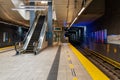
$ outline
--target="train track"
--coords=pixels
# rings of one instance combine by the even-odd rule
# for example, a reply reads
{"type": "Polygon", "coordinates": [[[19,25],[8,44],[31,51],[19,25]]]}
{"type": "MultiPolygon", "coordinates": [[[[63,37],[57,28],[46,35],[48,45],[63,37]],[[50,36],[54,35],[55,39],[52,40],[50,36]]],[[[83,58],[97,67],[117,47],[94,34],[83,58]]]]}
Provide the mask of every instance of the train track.
{"type": "Polygon", "coordinates": [[[120,65],[116,64],[113,62],[111,62],[106,59],[102,56],[101,56],[95,52],[87,48],[83,49],[85,48],[81,48],[77,46],[76,48],[86,57],[92,62],[94,63],[92,64],[94,64],[102,71],[112,80],[120,80],[120,65]]]}

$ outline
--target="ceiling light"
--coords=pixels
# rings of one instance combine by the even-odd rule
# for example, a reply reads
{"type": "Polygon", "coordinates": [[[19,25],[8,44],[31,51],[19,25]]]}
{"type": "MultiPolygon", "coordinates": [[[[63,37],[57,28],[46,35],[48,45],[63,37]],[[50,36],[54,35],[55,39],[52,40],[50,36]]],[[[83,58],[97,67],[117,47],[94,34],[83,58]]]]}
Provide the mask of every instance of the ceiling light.
{"type": "Polygon", "coordinates": [[[27,2],[43,2],[41,3],[51,2],[51,0],[30,0],[27,2]]]}
{"type": "Polygon", "coordinates": [[[72,25],[77,19],[77,17],[76,17],[70,26],[72,26],[72,25]]]}
{"type": "Polygon", "coordinates": [[[53,17],[52,15],[53,20],[57,20],[56,13],[54,9],[53,12],[53,17]]]}
{"type": "MultiPolygon", "coordinates": [[[[79,17],[85,9],[85,7],[83,7],[78,14],[79,17]]],[[[77,16],[71,24],[70,27],[71,27],[73,23],[77,20],[77,16]]]]}
{"type": "Polygon", "coordinates": [[[23,7],[26,8],[48,8],[48,6],[37,6],[25,5],[21,5],[18,7],[23,8],[23,7]]]}
{"type": "Polygon", "coordinates": [[[47,10],[44,8],[12,8],[12,10],[27,10],[30,11],[39,10],[43,11],[41,10],[47,10]]]}
{"type": "Polygon", "coordinates": [[[85,10],[85,7],[83,7],[78,14],[78,16],[82,14],[81,13],[85,10]]]}
{"type": "Polygon", "coordinates": [[[41,4],[47,4],[49,2],[47,1],[41,1],[41,4]]]}
{"type": "Polygon", "coordinates": [[[6,24],[9,25],[18,26],[20,26],[15,24],[4,22],[4,21],[0,21],[0,23],[6,24]]]}

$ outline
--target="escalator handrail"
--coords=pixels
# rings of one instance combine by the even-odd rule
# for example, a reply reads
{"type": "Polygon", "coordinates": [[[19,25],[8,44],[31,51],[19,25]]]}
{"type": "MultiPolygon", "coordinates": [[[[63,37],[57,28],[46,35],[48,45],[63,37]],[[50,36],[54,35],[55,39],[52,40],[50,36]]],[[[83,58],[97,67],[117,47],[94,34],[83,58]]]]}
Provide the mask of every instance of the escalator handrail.
{"type": "Polygon", "coordinates": [[[26,50],[27,47],[31,38],[36,26],[40,16],[40,14],[38,14],[35,19],[30,31],[27,36],[25,42],[23,46],[23,50],[26,50]]]}
{"type": "MultiPolygon", "coordinates": [[[[42,48],[42,44],[44,39],[45,33],[47,26],[47,22],[46,24],[47,20],[46,22],[47,18],[45,17],[44,21],[40,34],[38,42],[37,50],[39,50],[42,48]]],[[[38,52],[39,52],[40,51],[38,51],[38,52]]]]}
{"type": "MultiPolygon", "coordinates": [[[[24,44],[27,38],[33,27],[31,27],[35,25],[34,24],[33,22],[32,26],[31,26],[26,34],[24,39],[22,40],[24,41],[16,42],[15,45],[15,51],[18,52],[18,48],[17,47],[19,43],[23,43],[23,47],[24,45],[24,44]]],[[[37,20],[38,16],[36,16],[34,20],[34,22],[37,20]]],[[[21,50],[23,48],[22,46],[21,50]]],[[[39,15],[40,15],[40,14],[39,13],[39,15]]]]}
{"type": "Polygon", "coordinates": [[[33,42],[33,47],[34,45],[33,52],[35,52],[37,51],[37,47],[39,42],[38,41],[34,41],[36,42],[33,42]]]}
{"type": "Polygon", "coordinates": [[[22,41],[20,42],[16,42],[15,45],[15,51],[18,52],[19,52],[19,49],[20,51],[23,46],[23,42],[22,41]]]}
{"type": "MultiPolygon", "coordinates": [[[[31,27],[30,25],[30,27],[27,33],[26,34],[24,39],[23,42],[25,42],[25,40],[26,40],[28,35],[32,29],[33,24],[34,26],[34,22],[31,27]]],[[[35,23],[36,18],[37,20],[37,15],[34,20],[35,23]]]]}

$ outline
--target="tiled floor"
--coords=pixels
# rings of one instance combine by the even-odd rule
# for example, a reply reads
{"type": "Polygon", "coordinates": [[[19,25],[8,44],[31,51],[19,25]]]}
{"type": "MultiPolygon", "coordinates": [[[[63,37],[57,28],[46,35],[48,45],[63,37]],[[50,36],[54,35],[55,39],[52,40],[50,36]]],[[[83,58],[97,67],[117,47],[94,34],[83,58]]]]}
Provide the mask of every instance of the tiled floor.
{"type": "MultiPolygon", "coordinates": [[[[76,57],[73,53],[72,51],[67,44],[63,44],[62,47],[61,52],[62,50],[60,61],[62,62],[59,64],[68,64],[65,66],[68,68],[66,68],[69,72],[69,76],[68,75],[68,74],[65,75],[68,76],[68,78],[69,79],[57,79],[60,80],[73,80],[74,77],[75,77],[79,80],[92,80],[90,76],[86,71],[85,69],[76,57]],[[69,64],[72,64],[74,68],[75,74],[75,75],[72,74],[71,70],[69,70],[70,68],[69,64]],[[69,77],[70,76],[71,74],[71,77],[69,77]],[[65,62],[66,60],[66,63],[65,62]]],[[[64,69],[59,69],[59,71],[62,70],[64,69]]],[[[66,67],[64,67],[62,67],[64,68],[66,67]]]]}
{"type": "Polygon", "coordinates": [[[74,80],[72,79],[77,80],[78,77],[78,80],[92,80],[86,71],[79,62],[74,55],[70,49],[67,45],[68,44],[62,44],[61,49],[59,48],[61,47],[57,46],[50,47],[44,50],[39,54],[35,56],[34,54],[20,54],[22,55],[15,56],[15,52],[14,50],[7,52],[1,53],[0,56],[0,80],[74,80]],[[76,75],[73,74],[69,64],[70,64],[68,57],[70,57],[73,65],[74,65],[74,70],[76,75]],[[59,53],[58,49],[60,49],[61,51],[61,53],[59,53]],[[76,79],[73,78],[77,77],[76,78],[76,79]]]}

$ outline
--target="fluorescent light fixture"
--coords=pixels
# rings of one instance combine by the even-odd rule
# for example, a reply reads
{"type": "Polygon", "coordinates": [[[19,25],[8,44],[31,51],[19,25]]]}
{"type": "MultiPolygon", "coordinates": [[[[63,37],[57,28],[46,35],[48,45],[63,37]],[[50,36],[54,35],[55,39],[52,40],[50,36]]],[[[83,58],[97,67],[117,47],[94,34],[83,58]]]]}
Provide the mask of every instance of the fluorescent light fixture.
{"type": "Polygon", "coordinates": [[[41,2],[42,3],[51,2],[51,0],[30,0],[27,2],[41,2]]]}
{"type": "Polygon", "coordinates": [[[47,1],[41,1],[42,4],[47,4],[49,2],[47,1]]]}
{"type": "MultiPolygon", "coordinates": [[[[85,7],[83,7],[78,14],[79,17],[84,10],[85,10],[85,7]]],[[[70,27],[71,27],[74,22],[75,22],[77,18],[77,16],[71,24],[70,27]]]]}
{"type": "Polygon", "coordinates": [[[0,21],[0,23],[6,24],[9,25],[18,26],[20,26],[15,24],[4,22],[4,21],[0,21]]]}
{"type": "Polygon", "coordinates": [[[26,10],[31,11],[38,10],[42,11],[43,10],[47,10],[44,8],[12,8],[12,10],[26,10]]]}
{"type": "Polygon", "coordinates": [[[85,10],[85,7],[83,7],[78,14],[78,16],[82,14],[81,13],[85,10]]]}
{"type": "Polygon", "coordinates": [[[72,25],[77,19],[77,17],[76,17],[70,26],[72,26],[72,25]]]}
{"type": "Polygon", "coordinates": [[[53,17],[52,15],[53,20],[57,20],[56,13],[54,9],[53,12],[53,17]]]}
{"type": "Polygon", "coordinates": [[[37,6],[25,5],[21,5],[18,7],[23,8],[23,7],[26,8],[48,8],[48,6],[37,6]]]}

